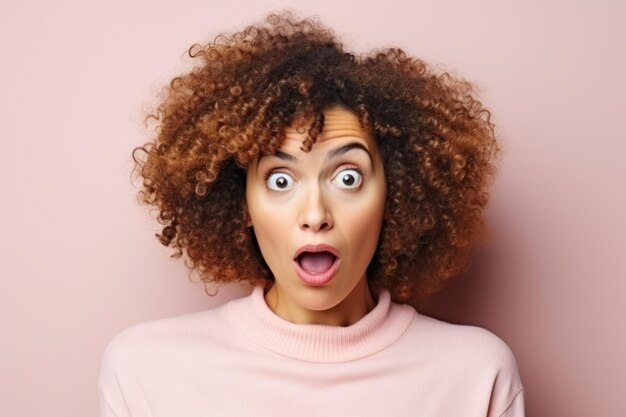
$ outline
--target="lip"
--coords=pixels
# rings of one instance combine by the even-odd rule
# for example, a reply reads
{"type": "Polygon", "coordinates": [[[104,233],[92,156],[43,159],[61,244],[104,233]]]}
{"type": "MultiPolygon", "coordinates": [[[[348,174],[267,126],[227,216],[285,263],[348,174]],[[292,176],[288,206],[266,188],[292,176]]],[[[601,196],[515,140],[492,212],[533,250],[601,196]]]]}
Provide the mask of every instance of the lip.
{"type": "Polygon", "coordinates": [[[297,250],[293,258],[295,260],[301,253],[306,252],[322,252],[326,251],[331,253],[337,258],[339,258],[339,251],[335,248],[327,244],[319,244],[315,245],[309,244],[301,247],[297,250]]]}
{"type": "Polygon", "coordinates": [[[319,244],[317,245],[306,245],[298,249],[293,260],[294,267],[299,278],[306,284],[312,286],[322,286],[332,280],[338,269],[340,261],[339,252],[336,248],[326,244],[319,244]],[[321,274],[311,274],[301,268],[296,258],[303,252],[322,252],[324,251],[329,252],[335,256],[335,261],[329,270],[321,274]]]}

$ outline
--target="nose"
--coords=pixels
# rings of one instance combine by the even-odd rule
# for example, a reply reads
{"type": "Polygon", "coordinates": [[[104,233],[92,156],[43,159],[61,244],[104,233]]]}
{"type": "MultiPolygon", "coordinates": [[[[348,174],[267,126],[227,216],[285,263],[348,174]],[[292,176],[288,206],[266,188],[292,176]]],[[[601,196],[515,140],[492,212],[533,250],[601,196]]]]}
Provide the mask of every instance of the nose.
{"type": "Polygon", "coordinates": [[[327,200],[319,186],[309,187],[309,188],[305,193],[300,214],[299,223],[301,230],[310,230],[315,232],[332,229],[333,225],[333,221],[331,211],[327,200]]]}

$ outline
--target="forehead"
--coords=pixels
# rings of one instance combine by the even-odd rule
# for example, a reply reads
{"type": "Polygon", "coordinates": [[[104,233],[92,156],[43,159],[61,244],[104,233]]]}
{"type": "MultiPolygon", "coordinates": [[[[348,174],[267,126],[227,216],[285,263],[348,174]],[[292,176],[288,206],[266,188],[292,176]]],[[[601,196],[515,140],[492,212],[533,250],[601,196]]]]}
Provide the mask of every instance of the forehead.
{"type": "MultiPolygon", "coordinates": [[[[361,127],[361,123],[356,114],[349,110],[339,107],[332,107],[324,110],[324,126],[321,133],[317,137],[315,144],[312,146],[319,148],[337,142],[335,139],[351,139],[359,142],[363,142],[370,151],[376,142],[370,133],[361,127]]],[[[299,148],[304,138],[304,134],[303,129],[297,129],[293,125],[285,128],[285,141],[281,147],[281,150],[292,149],[296,146],[299,148]]]]}

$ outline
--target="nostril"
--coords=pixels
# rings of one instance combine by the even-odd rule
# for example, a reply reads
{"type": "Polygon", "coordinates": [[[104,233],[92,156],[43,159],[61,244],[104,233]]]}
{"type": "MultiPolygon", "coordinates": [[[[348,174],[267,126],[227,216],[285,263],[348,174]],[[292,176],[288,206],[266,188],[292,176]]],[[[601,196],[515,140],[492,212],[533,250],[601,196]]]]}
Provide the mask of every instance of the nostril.
{"type": "MultiPolygon", "coordinates": [[[[325,230],[330,228],[330,224],[327,222],[325,222],[321,224],[317,230],[325,230]]],[[[301,226],[306,229],[313,228],[313,227],[306,223],[301,226]]]]}

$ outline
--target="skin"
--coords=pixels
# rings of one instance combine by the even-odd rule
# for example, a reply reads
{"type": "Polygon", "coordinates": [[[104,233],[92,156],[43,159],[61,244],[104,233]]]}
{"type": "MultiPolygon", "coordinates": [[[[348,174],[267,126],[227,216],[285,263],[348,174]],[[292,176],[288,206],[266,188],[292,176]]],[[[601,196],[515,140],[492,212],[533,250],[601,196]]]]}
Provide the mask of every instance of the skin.
{"type": "Polygon", "coordinates": [[[250,164],[247,170],[246,195],[248,214],[263,256],[274,276],[274,284],[265,295],[266,304],[273,312],[292,323],[346,326],[354,324],[374,308],[376,302],[368,285],[366,271],[375,251],[380,235],[387,193],[383,161],[376,141],[361,125],[355,113],[340,107],[326,109],[324,128],[309,153],[300,150],[305,137],[292,126],[286,129],[286,138],[277,155],[262,155],[250,164]],[[297,276],[293,263],[296,251],[304,245],[326,243],[338,249],[340,254],[339,270],[331,281],[320,287],[307,285],[297,276]],[[354,142],[364,148],[354,147],[329,159],[327,153],[354,142]],[[274,171],[266,181],[264,175],[270,171],[274,171]],[[354,168],[362,170],[362,177],[354,168]],[[290,154],[295,160],[286,160],[290,154]]]}

